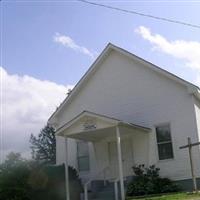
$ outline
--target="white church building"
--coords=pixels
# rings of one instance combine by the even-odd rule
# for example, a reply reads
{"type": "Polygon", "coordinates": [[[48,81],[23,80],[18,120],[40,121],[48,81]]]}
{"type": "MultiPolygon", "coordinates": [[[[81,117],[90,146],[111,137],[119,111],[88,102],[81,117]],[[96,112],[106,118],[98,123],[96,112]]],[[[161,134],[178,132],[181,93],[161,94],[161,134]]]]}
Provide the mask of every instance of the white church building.
{"type": "MultiPolygon", "coordinates": [[[[112,181],[116,199],[125,200],[125,195],[126,181],[134,175],[132,169],[133,165],[144,164],[148,166],[153,164],[160,168],[160,175],[178,181],[184,185],[191,185],[191,172],[189,158],[187,149],[179,149],[180,146],[187,144],[187,138],[190,137],[193,143],[200,141],[200,89],[196,86],[134,55],[127,51],[109,43],[100,55],[64,101],[52,115],[47,122],[56,128],[57,152],[57,165],[65,163],[76,168],[84,184],[84,196],[85,200],[90,199],[89,189],[97,194],[101,186],[106,187],[105,183],[112,181]]],[[[195,175],[200,178],[200,145],[193,148],[193,155],[195,175]]]]}

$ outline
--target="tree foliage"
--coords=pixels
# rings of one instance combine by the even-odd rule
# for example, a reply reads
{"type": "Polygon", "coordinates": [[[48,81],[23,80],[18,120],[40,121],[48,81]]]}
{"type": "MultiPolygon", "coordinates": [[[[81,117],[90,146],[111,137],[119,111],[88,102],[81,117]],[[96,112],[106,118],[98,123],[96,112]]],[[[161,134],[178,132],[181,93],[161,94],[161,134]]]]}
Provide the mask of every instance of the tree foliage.
{"type": "Polygon", "coordinates": [[[25,159],[22,158],[20,153],[17,153],[11,152],[7,155],[6,159],[2,165],[1,163],[0,169],[1,171],[5,170],[9,170],[15,167],[20,165],[25,164],[25,159]]]}
{"type": "Polygon", "coordinates": [[[32,152],[32,156],[35,160],[44,162],[50,164],[55,164],[56,160],[56,145],[55,130],[54,128],[48,125],[47,125],[42,129],[37,137],[32,134],[31,135],[30,140],[32,152]]]}
{"type": "Polygon", "coordinates": [[[31,195],[30,190],[31,189],[28,183],[29,176],[30,172],[30,168],[28,162],[24,159],[23,159],[19,153],[15,153],[11,152],[7,157],[7,158],[4,163],[0,165],[0,200],[29,200],[31,195]]]}
{"type": "MultiPolygon", "coordinates": [[[[64,165],[57,166],[42,164],[36,161],[28,161],[22,158],[19,153],[10,153],[4,163],[0,165],[0,200],[42,200],[46,199],[51,200],[62,200],[66,199],[65,186],[65,169],[64,165]]],[[[70,191],[71,199],[75,200],[79,200],[80,194],[82,187],[77,170],[69,166],[69,173],[70,191]]]]}

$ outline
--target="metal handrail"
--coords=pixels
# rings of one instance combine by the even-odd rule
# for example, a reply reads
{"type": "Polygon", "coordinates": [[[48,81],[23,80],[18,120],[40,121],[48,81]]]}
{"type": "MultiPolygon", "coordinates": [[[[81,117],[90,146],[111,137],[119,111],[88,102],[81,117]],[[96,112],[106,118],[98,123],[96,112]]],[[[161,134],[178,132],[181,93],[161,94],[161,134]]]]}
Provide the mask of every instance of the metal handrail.
{"type": "Polygon", "coordinates": [[[118,200],[119,195],[118,194],[118,185],[117,184],[119,180],[118,177],[116,180],[115,178],[114,184],[114,188],[115,196],[115,200],[118,200]]]}
{"type": "MultiPolygon", "coordinates": [[[[93,177],[84,184],[84,200],[88,200],[88,184],[90,184],[94,179],[95,178],[99,175],[103,173],[104,179],[104,187],[106,184],[106,176],[105,177],[106,173],[105,173],[109,168],[110,167],[105,167],[104,169],[100,171],[93,175],[93,177]]],[[[119,198],[118,190],[118,186],[119,178],[109,178],[111,179],[107,179],[108,180],[109,180],[113,182],[114,182],[114,186],[115,200],[118,200],[119,198]]]]}
{"type": "MultiPolygon", "coordinates": [[[[118,183],[120,180],[119,178],[113,179],[115,178],[111,179],[107,179],[113,182],[114,184],[114,195],[115,193],[114,197],[115,195],[115,200],[119,200],[119,196],[118,183]]],[[[125,176],[123,180],[126,180],[125,176]]]]}
{"type": "Polygon", "coordinates": [[[108,179],[114,183],[114,188],[115,200],[118,200],[119,199],[118,190],[118,184],[119,178],[114,179],[113,177],[112,179],[108,179]]]}
{"type": "Polygon", "coordinates": [[[104,186],[106,183],[106,179],[105,174],[106,170],[110,167],[105,167],[104,169],[98,172],[91,177],[93,178],[89,178],[91,179],[87,181],[84,185],[84,200],[88,200],[88,186],[94,179],[94,178],[103,173],[104,178],[103,176],[104,180],[104,186]]]}

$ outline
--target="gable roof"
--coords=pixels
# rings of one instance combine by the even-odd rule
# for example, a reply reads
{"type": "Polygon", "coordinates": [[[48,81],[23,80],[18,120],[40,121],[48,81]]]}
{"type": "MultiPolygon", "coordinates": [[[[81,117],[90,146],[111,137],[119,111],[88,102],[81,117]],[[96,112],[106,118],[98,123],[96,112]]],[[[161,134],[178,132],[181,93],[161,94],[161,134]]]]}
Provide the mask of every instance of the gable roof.
{"type": "Polygon", "coordinates": [[[84,75],[75,86],[71,92],[60,105],[56,110],[50,117],[47,122],[50,122],[52,118],[58,114],[63,107],[65,105],[71,101],[75,96],[81,88],[82,86],[90,77],[96,70],[97,68],[103,61],[108,55],[113,50],[134,60],[140,63],[158,73],[159,73],[172,80],[187,87],[188,87],[189,94],[190,93],[194,95],[200,100],[200,88],[197,86],[163,69],[139,57],[134,54],[131,53],[126,50],[119,47],[110,43],[109,43],[87,71],[84,75]]]}

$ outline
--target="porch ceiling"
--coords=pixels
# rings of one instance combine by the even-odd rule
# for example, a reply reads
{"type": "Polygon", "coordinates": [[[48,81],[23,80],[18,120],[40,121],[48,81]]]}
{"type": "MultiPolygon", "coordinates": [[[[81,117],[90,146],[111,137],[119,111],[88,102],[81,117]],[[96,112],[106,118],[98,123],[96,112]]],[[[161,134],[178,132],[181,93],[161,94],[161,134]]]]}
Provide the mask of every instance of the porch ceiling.
{"type": "Polygon", "coordinates": [[[79,132],[71,134],[65,134],[65,132],[64,131],[62,135],[60,135],[66,138],[71,138],[85,141],[92,142],[100,141],[104,139],[109,139],[116,138],[116,127],[118,126],[120,131],[121,135],[122,138],[127,135],[132,135],[136,133],[138,134],[144,133],[142,134],[149,132],[150,130],[151,129],[146,130],[142,129],[140,129],[133,127],[124,126],[121,124],[114,126],[105,128],[92,130],[79,132]]]}
{"type": "Polygon", "coordinates": [[[107,128],[99,129],[89,131],[85,131],[70,135],[64,136],[65,137],[76,139],[87,141],[89,141],[93,142],[102,140],[106,138],[114,136],[115,132],[115,127],[111,127],[107,128]]]}

